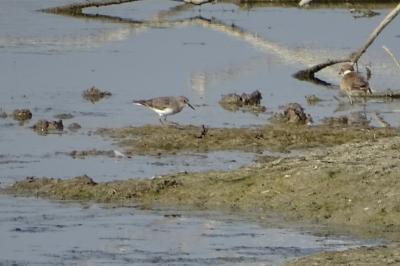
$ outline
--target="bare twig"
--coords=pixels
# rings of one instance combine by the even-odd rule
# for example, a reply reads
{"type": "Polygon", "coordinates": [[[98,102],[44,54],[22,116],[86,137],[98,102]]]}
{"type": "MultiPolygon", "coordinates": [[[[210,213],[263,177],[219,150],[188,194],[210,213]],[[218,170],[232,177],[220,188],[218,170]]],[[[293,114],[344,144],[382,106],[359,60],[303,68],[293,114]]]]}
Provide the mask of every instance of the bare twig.
{"type": "Polygon", "coordinates": [[[364,46],[360,48],[357,52],[351,55],[351,61],[355,64],[373,42],[385,27],[397,16],[400,11],[400,2],[384,19],[378,26],[370,35],[367,41],[364,45],[364,46]]]}
{"type": "Polygon", "coordinates": [[[334,60],[328,60],[327,62],[316,65],[304,70],[299,71],[293,75],[296,77],[304,79],[314,79],[315,73],[321,70],[326,67],[339,63],[348,62],[357,63],[359,59],[365,52],[368,48],[374,41],[384,28],[397,16],[400,11],[400,2],[384,19],[378,26],[370,35],[365,44],[355,52],[351,54],[348,58],[344,59],[334,60]]]}
{"type": "Polygon", "coordinates": [[[383,48],[391,57],[395,63],[398,67],[400,70],[400,63],[399,61],[389,49],[385,46],[383,46],[383,48]]]}

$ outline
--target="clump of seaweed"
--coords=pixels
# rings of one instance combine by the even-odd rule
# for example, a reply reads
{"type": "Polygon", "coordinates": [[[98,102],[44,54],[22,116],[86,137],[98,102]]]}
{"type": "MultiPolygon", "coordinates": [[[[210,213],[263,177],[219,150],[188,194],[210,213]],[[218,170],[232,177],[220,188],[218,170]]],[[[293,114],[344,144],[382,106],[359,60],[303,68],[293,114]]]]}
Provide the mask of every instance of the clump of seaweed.
{"type": "Polygon", "coordinates": [[[64,128],[62,120],[55,121],[39,120],[39,121],[35,123],[35,125],[31,128],[39,134],[42,135],[47,135],[48,133],[55,132],[59,132],[63,131],[64,128]]]}
{"type": "Polygon", "coordinates": [[[310,115],[306,113],[305,113],[304,109],[300,104],[296,103],[288,103],[284,108],[284,109],[283,113],[280,113],[276,114],[272,117],[272,121],[275,122],[281,122],[295,124],[306,125],[304,124],[311,125],[313,121],[310,115]]]}
{"type": "Polygon", "coordinates": [[[32,117],[32,112],[28,109],[15,109],[13,113],[13,118],[18,121],[23,122],[31,119],[32,117]]]}
{"type": "Polygon", "coordinates": [[[305,96],[306,100],[309,105],[315,105],[322,101],[323,100],[314,94],[311,95],[305,96]]]}
{"type": "Polygon", "coordinates": [[[260,113],[265,112],[266,109],[265,106],[261,106],[261,102],[262,96],[260,91],[258,90],[251,93],[243,93],[240,95],[235,93],[231,93],[226,95],[222,95],[221,99],[220,99],[219,103],[225,110],[232,111],[239,111],[237,110],[247,111],[255,113],[260,113]]]}
{"type": "Polygon", "coordinates": [[[104,98],[109,97],[112,95],[111,93],[107,91],[103,91],[94,86],[91,87],[83,92],[82,97],[88,101],[92,102],[93,103],[97,102],[103,99],[104,98]]]}

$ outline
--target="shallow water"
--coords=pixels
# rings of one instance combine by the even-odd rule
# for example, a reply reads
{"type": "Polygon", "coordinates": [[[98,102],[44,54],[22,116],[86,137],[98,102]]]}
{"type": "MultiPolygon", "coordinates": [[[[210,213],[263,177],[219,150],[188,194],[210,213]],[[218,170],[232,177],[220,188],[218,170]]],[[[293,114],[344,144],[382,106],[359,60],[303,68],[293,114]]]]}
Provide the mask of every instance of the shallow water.
{"type": "MultiPolygon", "coordinates": [[[[187,109],[169,119],[180,123],[215,126],[245,126],[268,123],[269,116],[287,102],[300,102],[317,123],[324,117],[362,111],[375,123],[373,112],[379,112],[393,125],[398,125],[398,102],[369,101],[366,105],[337,104],[337,69],[322,72],[319,76],[334,86],[324,87],[296,80],[291,77],[294,72],[329,57],[340,57],[354,51],[389,10],[382,9],[377,17],[354,19],[348,9],[249,8],[244,9],[228,3],[207,4],[200,7],[183,6],[176,1],[150,0],[98,8],[87,8],[84,12],[146,21],[140,25],[121,24],[108,20],[74,18],[38,12],[39,9],[75,2],[68,0],[2,0],[0,6],[0,108],[10,114],[16,108],[30,108],[34,114],[32,120],[22,125],[10,118],[0,119],[0,186],[8,185],[27,176],[47,176],[63,178],[86,174],[98,181],[132,178],[148,178],[173,172],[236,168],[250,163],[254,158],[253,154],[225,152],[180,155],[164,157],[137,156],[119,159],[102,156],[76,160],[66,154],[74,150],[112,150],[119,149],[107,140],[90,133],[100,127],[119,127],[158,123],[158,117],[152,111],[133,105],[131,100],[166,95],[186,95],[197,110],[187,109]],[[226,111],[217,104],[222,94],[251,92],[257,89],[261,91],[267,112],[258,116],[251,113],[226,111]],[[83,128],[77,132],[66,131],[62,134],[38,135],[29,128],[39,119],[55,120],[54,115],[70,112],[74,118],[63,121],[65,126],[77,121],[83,128]],[[80,94],[93,85],[111,92],[112,96],[95,104],[85,101],[80,94]],[[316,105],[308,105],[304,96],[314,94],[324,100],[316,105]],[[232,30],[232,23],[244,30],[232,30]],[[210,18],[216,18],[219,22],[207,23],[210,18]],[[204,20],[189,20],[199,15],[204,20]]],[[[10,265],[17,257],[20,264],[82,264],[86,265],[139,263],[144,264],[244,264],[276,263],[288,258],[337,247],[342,248],[359,243],[335,238],[322,239],[296,231],[256,225],[251,221],[216,215],[185,213],[176,219],[164,218],[165,211],[142,211],[134,208],[112,209],[94,205],[86,209],[79,205],[53,203],[37,200],[16,199],[2,196],[0,200],[1,209],[0,264],[10,265]],[[170,251],[161,242],[151,238],[174,241],[170,251]]],[[[400,56],[400,23],[398,18],[383,33],[362,59],[362,64],[372,63],[373,76],[371,83],[375,89],[398,88],[399,75],[391,60],[381,49],[383,43],[400,56]]]]}
{"type": "Polygon", "coordinates": [[[334,237],[314,236],[305,229],[290,229],[278,224],[261,225],[249,218],[239,218],[235,216],[210,212],[199,212],[168,210],[143,210],[133,207],[116,208],[102,205],[81,205],[77,203],[61,203],[25,198],[13,198],[0,196],[0,265],[7,265],[167,265],[277,265],[286,260],[325,250],[340,250],[359,245],[372,243],[356,241],[340,236],[334,237]]]}

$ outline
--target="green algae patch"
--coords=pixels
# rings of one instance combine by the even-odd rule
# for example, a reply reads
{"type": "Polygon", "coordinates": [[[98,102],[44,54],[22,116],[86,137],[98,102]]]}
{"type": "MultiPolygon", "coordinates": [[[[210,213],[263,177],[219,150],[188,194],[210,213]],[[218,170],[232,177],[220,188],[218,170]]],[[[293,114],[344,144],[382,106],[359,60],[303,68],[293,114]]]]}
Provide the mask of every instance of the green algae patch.
{"type": "Polygon", "coordinates": [[[267,126],[247,128],[207,128],[206,134],[202,134],[203,128],[194,126],[182,126],[178,127],[149,125],[141,127],[102,129],[97,130],[96,133],[102,136],[110,138],[122,148],[127,154],[171,154],[183,152],[203,152],[221,150],[235,150],[255,152],[263,151],[267,149],[273,151],[283,152],[295,149],[304,149],[308,148],[332,146],[340,144],[370,140],[399,135],[399,129],[383,128],[380,129],[360,127],[312,126],[293,125],[284,123],[276,123],[267,126]]]}
{"type": "Polygon", "coordinates": [[[126,202],[132,199],[139,199],[149,195],[157,194],[164,189],[180,186],[180,184],[172,178],[164,179],[159,179],[151,181],[145,180],[136,180],[118,181],[98,183],[88,176],[84,175],[68,179],[61,179],[45,177],[38,178],[34,177],[28,177],[24,180],[16,183],[11,187],[2,190],[5,192],[23,196],[33,196],[52,199],[63,200],[68,200],[91,201],[106,203],[126,202]]]}

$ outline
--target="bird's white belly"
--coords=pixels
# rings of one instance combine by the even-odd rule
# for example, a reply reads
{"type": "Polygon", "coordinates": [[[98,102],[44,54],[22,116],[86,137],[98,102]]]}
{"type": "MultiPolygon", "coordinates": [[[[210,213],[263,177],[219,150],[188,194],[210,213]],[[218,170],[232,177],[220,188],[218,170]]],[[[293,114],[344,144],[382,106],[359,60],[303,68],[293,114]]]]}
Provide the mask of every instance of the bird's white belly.
{"type": "Polygon", "coordinates": [[[161,110],[153,108],[151,109],[153,110],[160,116],[164,116],[174,114],[175,112],[173,108],[167,107],[169,108],[166,108],[161,110]]]}

